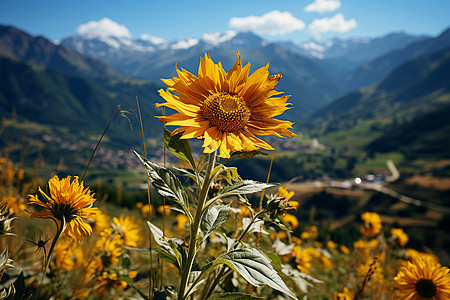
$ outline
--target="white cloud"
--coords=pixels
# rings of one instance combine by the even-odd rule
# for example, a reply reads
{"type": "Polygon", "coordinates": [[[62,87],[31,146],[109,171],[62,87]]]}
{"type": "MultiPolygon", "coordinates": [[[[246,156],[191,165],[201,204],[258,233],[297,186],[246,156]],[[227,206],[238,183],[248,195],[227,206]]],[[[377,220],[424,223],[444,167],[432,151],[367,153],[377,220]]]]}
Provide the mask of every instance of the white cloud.
{"type": "Polygon", "coordinates": [[[229,26],[236,29],[240,31],[249,31],[253,32],[257,34],[278,35],[282,35],[299,30],[303,30],[305,27],[305,23],[301,20],[296,18],[289,12],[281,12],[277,10],[273,10],[261,16],[250,16],[241,18],[235,17],[231,18],[229,22],[229,26]]]}
{"type": "Polygon", "coordinates": [[[355,19],[346,20],[342,14],[337,14],[331,18],[326,18],[316,19],[307,27],[313,36],[320,38],[321,34],[329,32],[337,32],[342,33],[347,32],[357,27],[357,23],[355,19]]]}
{"type": "Polygon", "coordinates": [[[104,36],[125,37],[130,38],[131,34],[127,27],[116,22],[108,18],[103,18],[98,21],[90,21],[77,27],[77,34],[83,34],[99,36],[104,36]]]}
{"type": "Polygon", "coordinates": [[[341,5],[340,0],[315,0],[314,2],[306,6],[304,9],[305,12],[317,12],[322,14],[323,13],[334,11],[340,7],[341,5]]]}
{"type": "Polygon", "coordinates": [[[205,41],[214,45],[216,45],[231,39],[236,35],[236,32],[231,30],[229,30],[224,33],[216,32],[210,33],[206,33],[202,35],[202,39],[205,41]]]}
{"type": "Polygon", "coordinates": [[[172,49],[187,49],[198,44],[199,40],[195,38],[189,38],[186,40],[182,40],[176,41],[176,43],[172,45],[171,46],[172,49]]]}
{"type": "Polygon", "coordinates": [[[166,43],[166,40],[163,38],[159,37],[144,33],[140,37],[141,40],[148,41],[156,45],[158,45],[166,43]]]}

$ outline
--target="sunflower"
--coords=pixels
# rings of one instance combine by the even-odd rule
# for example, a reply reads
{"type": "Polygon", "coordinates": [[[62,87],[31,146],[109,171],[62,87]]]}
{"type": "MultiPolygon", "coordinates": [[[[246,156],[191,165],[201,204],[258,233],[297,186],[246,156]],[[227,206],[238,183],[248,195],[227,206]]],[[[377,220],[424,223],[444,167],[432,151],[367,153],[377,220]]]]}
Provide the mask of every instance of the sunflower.
{"type": "Polygon", "coordinates": [[[424,299],[439,300],[450,299],[450,276],[448,267],[443,267],[439,264],[428,258],[418,258],[413,263],[409,262],[406,267],[402,267],[395,278],[395,285],[398,290],[399,299],[403,299],[420,300],[424,299]]]}
{"type": "Polygon", "coordinates": [[[96,213],[97,209],[91,207],[95,200],[94,195],[88,188],[84,189],[83,182],[79,183],[76,175],[71,183],[71,175],[60,180],[56,175],[48,181],[50,197],[39,187],[39,191],[44,198],[43,202],[37,195],[29,195],[29,203],[43,207],[44,211],[35,212],[30,215],[34,218],[53,219],[57,224],[60,229],[63,225],[62,231],[63,235],[69,236],[80,242],[82,235],[90,235],[93,229],[83,220],[96,213]]]}
{"type": "Polygon", "coordinates": [[[288,102],[289,95],[278,96],[283,93],[273,90],[281,77],[280,74],[269,76],[268,68],[269,64],[257,70],[249,76],[250,62],[243,67],[240,58],[239,52],[237,52],[238,58],[235,64],[229,71],[225,72],[220,62],[216,65],[207,54],[201,59],[197,76],[183,69],[181,71],[177,69],[178,76],[168,79],[161,79],[168,86],[167,90],[160,89],[159,94],[165,99],[165,103],[156,104],[157,107],[165,106],[173,109],[178,112],[170,116],[158,116],[159,120],[171,125],[180,126],[171,134],[182,133],[182,139],[203,138],[204,153],[211,153],[220,148],[220,157],[228,158],[232,152],[256,150],[260,148],[274,150],[271,146],[254,135],[275,135],[281,137],[293,137],[297,135],[288,130],[293,126],[292,122],[274,119],[288,109],[292,108],[288,102]]]}
{"type": "Polygon", "coordinates": [[[372,237],[376,235],[381,232],[382,227],[382,223],[381,218],[377,213],[370,212],[366,212],[361,215],[361,219],[363,220],[364,224],[364,225],[360,227],[360,230],[363,235],[368,237],[372,237]]]}

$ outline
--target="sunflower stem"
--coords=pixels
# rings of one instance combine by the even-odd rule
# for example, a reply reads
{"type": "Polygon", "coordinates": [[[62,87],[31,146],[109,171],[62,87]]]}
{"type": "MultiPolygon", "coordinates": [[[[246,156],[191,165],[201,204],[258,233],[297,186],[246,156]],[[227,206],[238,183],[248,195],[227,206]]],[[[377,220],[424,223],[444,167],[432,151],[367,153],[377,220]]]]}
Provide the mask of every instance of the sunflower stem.
{"type": "Polygon", "coordinates": [[[56,220],[54,220],[56,224],[57,230],[57,231],[53,240],[47,256],[45,257],[44,266],[43,272],[40,284],[42,285],[45,278],[46,273],[49,265],[51,256],[53,252],[55,246],[65,228],[65,224],[66,224],[64,217],[61,224],[61,226],[59,226],[56,220]]]}
{"type": "Polygon", "coordinates": [[[185,299],[185,292],[187,287],[189,275],[191,271],[195,258],[197,250],[197,237],[198,231],[204,211],[204,205],[208,194],[211,178],[211,173],[214,167],[215,162],[216,158],[216,152],[214,152],[209,154],[209,159],[207,168],[202,186],[199,197],[194,221],[191,225],[191,230],[189,246],[188,255],[187,260],[185,266],[182,271],[182,274],[179,292],[178,295],[178,300],[182,300],[185,299]]]}

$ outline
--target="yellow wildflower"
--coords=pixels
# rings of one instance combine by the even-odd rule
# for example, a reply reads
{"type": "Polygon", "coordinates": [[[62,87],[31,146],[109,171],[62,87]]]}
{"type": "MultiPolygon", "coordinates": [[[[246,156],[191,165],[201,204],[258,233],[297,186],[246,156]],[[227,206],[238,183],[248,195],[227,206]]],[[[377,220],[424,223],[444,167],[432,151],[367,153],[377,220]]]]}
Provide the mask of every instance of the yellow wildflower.
{"type": "Polygon", "coordinates": [[[92,192],[88,188],[84,189],[83,182],[78,183],[78,177],[75,176],[73,181],[70,183],[71,177],[69,176],[60,180],[56,175],[48,181],[49,186],[50,196],[43,192],[40,187],[39,191],[45,200],[40,200],[37,195],[29,195],[29,200],[30,204],[35,204],[44,208],[44,210],[32,213],[30,217],[37,218],[52,219],[56,221],[59,227],[65,224],[63,234],[69,236],[80,242],[82,235],[90,235],[93,229],[83,220],[96,213],[97,209],[91,207],[95,200],[92,192]]]}
{"type": "Polygon", "coordinates": [[[135,222],[133,222],[131,218],[127,216],[127,217],[120,216],[119,218],[115,217],[114,216],[112,226],[114,233],[119,235],[123,241],[123,245],[133,247],[138,247],[138,242],[142,239],[139,228],[135,222]]]}
{"type": "Polygon", "coordinates": [[[400,246],[405,246],[409,239],[408,235],[400,228],[392,228],[391,230],[391,234],[397,241],[400,246]]]}
{"type": "Polygon", "coordinates": [[[378,214],[371,212],[366,212],[362,214],[361,218],[365,224],[360,227],[360,229],[361,233],[365,236],[370,237],[372,237],[376,235],[381,232],[382,226],[381,218],[378,214]]]}
{"type": "Polygon", "coordinates": [[[352,300],[354,297],[353,293],[351,293],[347,287],[344,287],[344,289],[342,293],[338,292],[335,292],[334,295],[334,300],[352,300]]]}

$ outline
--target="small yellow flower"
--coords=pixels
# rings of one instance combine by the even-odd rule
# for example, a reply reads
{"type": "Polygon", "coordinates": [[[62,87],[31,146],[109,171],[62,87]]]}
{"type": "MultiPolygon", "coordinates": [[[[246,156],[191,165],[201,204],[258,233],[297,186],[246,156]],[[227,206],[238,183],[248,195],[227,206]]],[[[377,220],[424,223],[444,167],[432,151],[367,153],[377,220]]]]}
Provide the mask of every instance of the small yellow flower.
{"type": "Polygon", "coordinates": [[[73,242],[73,239],[65,238],[59,240],[54,249],[55,257],[55,268],[70,271],[76,267],[81,265],[85,258],[82,249],[78,246],[79,244],[73,242]]]}
{"type": "Polygon", "coordinates": [[[339,247],[340,249],[344,254],[348,255],[350,254],[350,250],[344,245],[342,245],[339,247]]]}
{"type": "Polygon", "coordinates": [[[170,210],[171,206],[169,205],[160,205],[157,209],[158,213],[166,215],[170,215],[171,213],[171,208],[170,210]]]}
{"type": "Polygon", "coordinates": [[[90,216],[87,220],[87,222],[91,225],[92,229],[95,234],[99,234],[104,230],[109,227],[109,216],[103,213],[102,211],[98,210],[95,214],[90,216]]]}
{"type": "Polygon", "coordinates": [[[372,237],[376,235],[381,232],[382,226],[382,222],[380,217],[378,214],[371,212],[366,212],[362,214],[361,219],[363,220],[364,224],[364,225],[360,227],[360,230],[363,235],[368,237],[372,237]]]}
{"type": "Polygon", "coordinates": [[[182,231],[187,229],[189,225],[189,220],[187,216],[183,214],[179,214],[176,216],[177,222],[176,228],[178,231],[182,231]]]}
{"type": "Polygon", "coordinates": [[[116,264],[119,260],[119,258],[122,254],[121,248],[122,242],[120,235],[114,234],[110,228],[106,228],[101,234],[101,239],[98,240],[96,244],[96,251],[100,258],[101,267],[97,265],[97,269],[103,269],[116,264]]]}
{"type": "Polygon", "coordinates": [[[359,240],[354,242],[353,245],[353,246],[355,250],[359,249],[360,251],[366,255],[368,255],[378,244],[377,240],[375,239],[373,239],[369,241],[359,240]]]}
{"type": "Polygon", "coordinates": [[[95,199],[93,194],[88,188],[84,189],[83,182],[78,183],[78,177],[75,176],[72,183],[70,175],[60,180],[56,175],[48,181],[50,196],[43,192],[39,187],[39,191],[45,200],[38,199],[38,195],[29,195],[29,200],[30,204],[34,204],[43,207],[44,211],[35,212],[30,215],[34,218],[52,219],[57,222],[59,227],[65,224],[63,235],[69,236],[80,242],[82,235],[90,235],[93,229],[83,220],[96,213],[97,209],[91,207],[95,199]]]}
{"type": "Polygon", "coordinates": [[[302,248],[301,246],[297,245],[293,248],[293,249],[291,253],[293,257],[298,269],[302,272],[308,274],[310,269],[312,265],[311,263],[312,257],[312,255],[311,250],[314,249],[310,247],[306,248],[302,248]]]}
{"type": "Polygon", "coordinates": [[[413,263],[409,262],[406,267],[402,267],[397,275],[394,279],[396,289],[397,287],[399,299],[423,300],[427,299],[438,300],[450,299],[450,271],[447,267],[443,267],[439,264],[428,258],[424,259],[418,257],[413,263]]]}
{"type": "Polygon", "coordinates": [[[252,212],[254,216],[254,211],[253,209],[248,207],[249,206],[241,205],[239,207],[240,211],[240,215],[239,213],[240,218],[252,217],[252,212]]]}
{"type": "Polygon", "coordinates": [[[147,217],[152,214],[154,210],[152,205],[146,204],[141,207],[141,213],[146,217],[147,217]]]}
{"type": "Polygon", "coordinates": [[[5,205],[7,207],[4,209],[8,210],[9,208],[9,213],[12,214],[16,214],[24,212],[26,210],[26,206],[23,202],[22,198],[13,196],[14,195],[4,195],[3,197],[2,195],[1,205],[5,205]]]}
{"type": "Polygon", "coordinates": [[[306,232],[302,232],[300,235],[300,237],[302,240],[306,240],[311,238],[311,236],[309,232],[305,231],[306,232]]]}
{"type": "Polygon", "coordinates": [[[288,237],[287,232],[283,230],[282,231],[278,231],[277,233],[278,239],[282,240],[283,239],[287,239],[288,237]]]}
{"type": "Polygon", "coordinates": [[[397,241],[400,246],[405,246],[409,239],[408,235],[400,228],[392,228],[391,230],[391,234],[397,241]]]}
{"type": "Polygon", "coordinates": [[[342,293],[336,292],[334,294],[334,300],[352,300],[354,297],[353,293],[351,293],[347,287],[344,287],[344,289],[342,293]]]}
{"type": "Polygon", "coordinates": [[[331,249],[336,249],[337,247],[337,243],[334,242],[330,240],[328,241],[327,242],[327,247],[331,249]]]}
{"type": "Polygon", "coordinates": [[[280,186],[278,190],[277,196],[280,197],[285,197],[285,199],[289,201],[294,195],[295,193],[292,191],[289,192],[286,187],[284,187],[280,186]]]}
{"type": "Polygon", "coordinates": [[[140,234],[140,230],[137,224],[133,222],[131,218],[127,216],[127,217],[120,216],[119,218],[115,217],[114,216],[112,226],[114,233],[119,235],[123,241],[123,245],[133,247],[137,247],[139,242],[142,238],[140,234]]]}
{"type": "Polygon", "coordinates": [[[238,59],[229,72],[225,72],[221,63],[215,64],[207,54],[201,59],[197,77],[186,70],[177,70],[178,76],[171,79],[162,80],[168,87],[166,91],[161,89],[159,93],[168,102],[157,104],[157,107],[166,106],[177,111],[175,115],[158,117],[160,121],[164,121],[168,125],[180,126],[172,134],[181,133],[183,139],[198,138],[204,139],[204,153],[211,153],[220,148],[220,156],[226,158],[230,157],[230,152],[250,151],[262,148],[272,151],[274,148],[254,135],[275,135],[279,137],[292,137],[297,136],[289,130],[293,126],[292,122],[279,120],[274,118],[289,109],[291,104],[287,103],[289,96],[274,97],[283,93],[273,90],[281,77],[281,74],[269,76],[268,65],[257,70],[249,77],[250,63],[243,67],[238,53],[238,59]]]}
{"type": "Polygon", "coordinates": [[[298,219],[293,215],[291,214],[285,214],[282,218],[284,222],[288,223],[290,225],[290,229],[293,230],[294,230],[298,227],[299,223],[298,219]]]}
{"type": "Polygon", "coordinates": [[[308,226],[306,231],[301,233],[300,237],[304,240],[309,239],[313,239],[317,238],[318,234],[318,230],[316,226],[312,225],[313,226],[308,226]]]}

